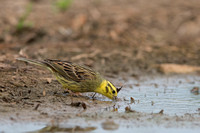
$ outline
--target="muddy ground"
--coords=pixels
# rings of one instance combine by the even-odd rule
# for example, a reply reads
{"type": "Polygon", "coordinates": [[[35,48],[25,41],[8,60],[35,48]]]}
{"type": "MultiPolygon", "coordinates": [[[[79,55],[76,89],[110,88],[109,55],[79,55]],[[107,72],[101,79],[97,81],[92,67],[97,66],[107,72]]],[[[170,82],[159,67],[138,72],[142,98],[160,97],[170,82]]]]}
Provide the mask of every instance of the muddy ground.
{"type": "MultiPolygon", "coordinates": [[[[98,0],[74,0],[66,10],[60,11],[53,0],[18,0],[16,3],[11,0],[1,0],[0,3],[0,118],[2,122],[45,122],[50,123],[54,121],[61,122],[69,120],[84,119],[88,119],[94,121],[98,121],[110,119],[120,121],[132,121],[139,126],[149,125],[151,123],[158,125],[167,122],[166,126],[172,122],[177,122],[179,126],[184,126],[183,122],[190,123],[196,127],[200,126],[199,119],[199,114],[189,114],[185,117],[181,116],[172,116],[139,112],[131,113],[118,112],[112,107],[116,104],[103,97],[98,94],[95,100],[91,99],[92,93],[86,94],[82,97],[73,97],[73,102],[84,102],[88,109],[83,109],[84,105],[80,104],[78,108],[71,105],[72,99],[65,92],[48,70],[15,60],[18,57],[23,57],[35,59],[45,59],[45,58],[66,60],[91,67],[112,81],[116,86],[125,85],[127,80],[138,80],[144,76],[159,76],[164,74],[160,72],[157,66],[165,63],[184,64],[192,66],[200,66],[200,15],[200,1],[195,0],[187,1],[178,0],[174,1],[170,0],[166,0],[162,1],[158,0],[98,0]],[[26,15],[21,28],[19,26],[19,21],[26,15]],[[30,12],[26,10],[30,8],[30,12]]],[[[119,97],[119,100],[123,101],[124,97],[119,97]]],[[[193,74],[198,76],[199,72],[193,74]]],[[[130,87],[127,84],[126,88],[130,87]]]]}

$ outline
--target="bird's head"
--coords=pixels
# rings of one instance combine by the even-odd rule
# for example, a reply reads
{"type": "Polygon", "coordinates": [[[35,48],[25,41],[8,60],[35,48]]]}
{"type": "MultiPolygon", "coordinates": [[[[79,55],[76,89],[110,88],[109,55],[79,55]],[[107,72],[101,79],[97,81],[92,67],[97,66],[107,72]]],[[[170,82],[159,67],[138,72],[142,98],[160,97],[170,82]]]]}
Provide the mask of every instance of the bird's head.
{"type": "Polygon", "coordinates": [[[101,94],[113,100],[115,100],[117,98],[118,90],[112,83],[106,80],[102,80],[104,81],[100,84],[100,86],[94,91],[101,94]]]}

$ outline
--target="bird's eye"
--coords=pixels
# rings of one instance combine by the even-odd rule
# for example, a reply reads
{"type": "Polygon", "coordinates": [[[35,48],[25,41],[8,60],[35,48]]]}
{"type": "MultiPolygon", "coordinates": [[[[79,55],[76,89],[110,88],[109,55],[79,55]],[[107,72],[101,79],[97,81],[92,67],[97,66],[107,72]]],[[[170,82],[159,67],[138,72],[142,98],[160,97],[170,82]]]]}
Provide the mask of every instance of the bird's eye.
{"type": "Polygon", "coordinates": [[[112,93],[115,94],[115,90],[113,90],[112,93]]]}

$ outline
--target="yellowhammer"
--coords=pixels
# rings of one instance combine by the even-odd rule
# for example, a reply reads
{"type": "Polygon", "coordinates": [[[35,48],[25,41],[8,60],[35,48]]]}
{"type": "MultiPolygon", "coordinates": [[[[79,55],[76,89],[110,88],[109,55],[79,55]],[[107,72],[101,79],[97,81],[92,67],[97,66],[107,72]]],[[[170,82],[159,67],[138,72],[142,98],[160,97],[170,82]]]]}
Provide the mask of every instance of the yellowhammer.
{"type": "Polygon", "coordinates": [[[41,61],[23,58],[16,58],[19,60],[42,66],[48,69],[56,76],[57,80],[61,83],[63,87],[72,91],[73,92],[94,92],[99,93],[111,99],[116,99],[118,93],[121,88],[117,89],[113,84],[105,79],[98,73],[87,67],[75,64],[67,61],[55,60],[48,59],[41,61]]]}

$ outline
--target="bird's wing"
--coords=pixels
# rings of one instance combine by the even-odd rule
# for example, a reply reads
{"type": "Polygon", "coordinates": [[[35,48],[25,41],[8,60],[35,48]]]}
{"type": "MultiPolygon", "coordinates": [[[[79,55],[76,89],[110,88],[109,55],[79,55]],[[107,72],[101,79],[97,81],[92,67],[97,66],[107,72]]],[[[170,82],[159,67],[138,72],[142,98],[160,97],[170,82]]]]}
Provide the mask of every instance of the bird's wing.
{"type": "Polygon", "coordinates": [[[86,80],[95,80],[97,77],[98,73],[94,71],[89,68],[82,66],[66,61],[54,60],[47,59],[43,61],[46,62],[52,70],[68,80],[77,81],[75,82],[80,82],[86,80]]]}

